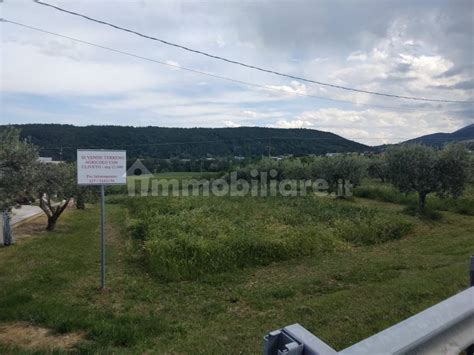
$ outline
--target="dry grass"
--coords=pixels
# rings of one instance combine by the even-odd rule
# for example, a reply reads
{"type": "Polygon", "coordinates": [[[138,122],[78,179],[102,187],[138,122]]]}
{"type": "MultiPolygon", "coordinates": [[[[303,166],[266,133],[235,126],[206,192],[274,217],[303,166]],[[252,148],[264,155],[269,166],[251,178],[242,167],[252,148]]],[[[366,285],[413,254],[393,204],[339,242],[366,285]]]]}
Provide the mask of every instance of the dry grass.
{"type": "Polygon", "coordinates": [[[47,224],[47,218],[45,214],[36,217],[29,220],[24,223],[21,222],[13,227],[14,235],[16,239],[22,239],[27,237],[36,236],[46,233],[45,229],[47,224]]]}
{"type": "Polygon", "coordinates": [[[48,351],[59,350],[70,351],[74,349],[75,345],[83,339],[85,333],[76,332],[65,334],[54,334],[50,329],[29,324],[25,322],[17,322],[0,325],[0,344],[8,348],[19,348],[31,350],[39,350],[48,351]]]}

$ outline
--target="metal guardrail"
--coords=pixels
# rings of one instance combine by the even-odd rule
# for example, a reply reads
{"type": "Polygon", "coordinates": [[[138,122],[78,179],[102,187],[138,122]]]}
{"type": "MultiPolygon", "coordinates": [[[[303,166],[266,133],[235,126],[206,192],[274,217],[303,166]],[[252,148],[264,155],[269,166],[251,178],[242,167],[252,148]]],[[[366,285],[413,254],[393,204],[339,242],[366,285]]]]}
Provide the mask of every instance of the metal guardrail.
{"type": "Polygon", "coordinates": [[[470,269],[470,283],[471,287],[405,320],[339,352],[335,350],[314,335],[299,324],[294,324],[269,333],[264,338],[264,355],[368,355],[401,354],[458,354],[465,349],[467,355],[474,355],[474,257],[472,255],[470,269]]]}

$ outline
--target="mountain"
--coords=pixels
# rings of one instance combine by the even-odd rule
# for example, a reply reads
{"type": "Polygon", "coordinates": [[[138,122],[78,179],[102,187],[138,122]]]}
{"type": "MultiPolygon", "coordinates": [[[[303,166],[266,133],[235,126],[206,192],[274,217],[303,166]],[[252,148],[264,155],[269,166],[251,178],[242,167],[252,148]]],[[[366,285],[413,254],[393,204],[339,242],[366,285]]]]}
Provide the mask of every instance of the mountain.
{"type": "Polygon", "coordinates": [[[417,143],[434,146],[436,147],[440,147],[448,143],[455,142],[464,142],[470,145],[474,144],[474,123],[451,133],[436,133],[419,137],[405,142],[403,143],[417,143]]]}
{"type": "Polygon", "coordinates": [[[253,157],[271,154],[272,156],[294,154],[292,155],[321,154],[332,152],[358,152],[370,149],[368,146],[346,139],[332,133],[309,129],[284,129],[253,127],[221,128],[176,128],[154,127],[108,126],[79,126],[55,124],[27,124],[14,126],[20,129],[22,137],[28,137],[35,145],[39,146],[41,156],[53,157],[54,159],[75,160],[77,148],[83,148],[126,149],[128,158],[132,159],[141,158],[155,158],[166,159],[173,158],[190,159],[194,158],[240,156],[253,157]]]}

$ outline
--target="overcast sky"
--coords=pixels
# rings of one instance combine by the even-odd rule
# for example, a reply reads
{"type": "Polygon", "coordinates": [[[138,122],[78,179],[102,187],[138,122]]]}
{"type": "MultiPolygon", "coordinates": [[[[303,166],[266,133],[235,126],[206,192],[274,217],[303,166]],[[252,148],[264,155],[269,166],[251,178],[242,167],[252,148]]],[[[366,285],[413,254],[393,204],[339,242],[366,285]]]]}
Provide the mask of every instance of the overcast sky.
{"type": "MultiPolygon", "coordinates": [[[[78,125],[105,124],[142,126],[205,127],[262,126],[288,128],[299,127],[329,131],[370,145],[399,141],[425,134],[442,131],[449,132],[474,122],[473,104],[437,104],[387,98],[335,89],[284,78],[233,65],[164,45],[26,1],[3,0],[1,17],[50,31],[161,61],[276,89],[355,102],[351,104],[289,94],[216,79],[111,52],[2,22],[1,123],[65,123],[78,125]],[[361,104],[384,106],[389,108],[366,106],[361,104]]],[[[239,61],[315,80],[367,90],[421,97],[456,100],[474,100],[474,14],[473,1],[378,1],[191,1],[44,1],[150,35],[239,61]]]]}

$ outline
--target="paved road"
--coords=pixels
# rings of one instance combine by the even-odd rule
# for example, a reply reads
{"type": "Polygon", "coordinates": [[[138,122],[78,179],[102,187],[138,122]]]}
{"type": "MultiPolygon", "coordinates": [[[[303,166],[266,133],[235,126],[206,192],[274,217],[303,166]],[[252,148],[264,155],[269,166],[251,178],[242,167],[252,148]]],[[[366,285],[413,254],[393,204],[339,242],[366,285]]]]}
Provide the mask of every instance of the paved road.
{"type": "Polygon", "coordinates": [[[24,205],[20,207],[22,208],[16,208],[12,210],[11,226],[12,225],[14,225],[24,220],[37,215],[44,213],[38,206],[26,205],[24,205]]]}

